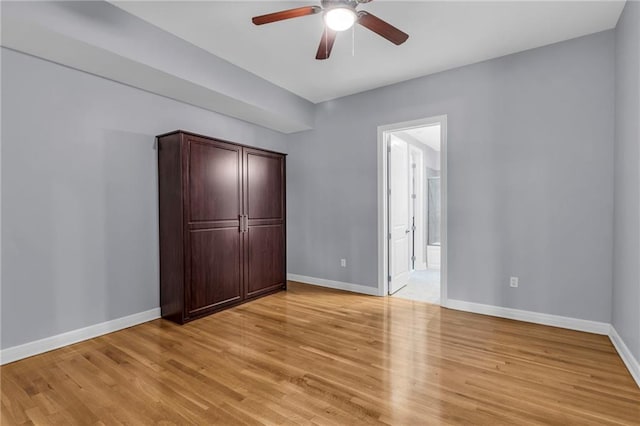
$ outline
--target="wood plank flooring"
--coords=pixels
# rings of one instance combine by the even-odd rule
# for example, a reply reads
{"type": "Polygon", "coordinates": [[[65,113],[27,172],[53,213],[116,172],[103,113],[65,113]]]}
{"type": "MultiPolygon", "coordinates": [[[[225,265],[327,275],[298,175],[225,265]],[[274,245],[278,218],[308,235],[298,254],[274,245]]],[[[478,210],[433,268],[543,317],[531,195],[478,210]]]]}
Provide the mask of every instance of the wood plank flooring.
{"type": "Polygon", "coordinates": [[[441,424],[532,424],[585,425],[640,424],[640,392],[607,337],[448,310],[434,305],[394,298],[371,297],[292,283],[289,290],[182,326],[157,320],[1,367],[1,424],[133,424],[383,424],[406,425],[441,424]]]}

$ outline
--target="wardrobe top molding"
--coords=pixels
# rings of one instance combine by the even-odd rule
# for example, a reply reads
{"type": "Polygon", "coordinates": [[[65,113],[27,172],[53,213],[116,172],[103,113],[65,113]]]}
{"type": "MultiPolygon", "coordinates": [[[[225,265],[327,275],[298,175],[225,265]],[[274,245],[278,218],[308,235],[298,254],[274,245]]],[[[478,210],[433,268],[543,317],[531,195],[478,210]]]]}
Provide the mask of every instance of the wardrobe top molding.
{"type": "Polygon", "coordinates": [[[240,143],[206,135],[204,135],[179,129],[173,131],[167,132],[156,136],[156,139],[170,135],[177,134],[184,134],[201,138],[209,139],[221,142],[228,143],[239,146],[248,148],[259,149],[259,150],[276,154],[287,156],[289,154],[254,146],[240,143]]]}

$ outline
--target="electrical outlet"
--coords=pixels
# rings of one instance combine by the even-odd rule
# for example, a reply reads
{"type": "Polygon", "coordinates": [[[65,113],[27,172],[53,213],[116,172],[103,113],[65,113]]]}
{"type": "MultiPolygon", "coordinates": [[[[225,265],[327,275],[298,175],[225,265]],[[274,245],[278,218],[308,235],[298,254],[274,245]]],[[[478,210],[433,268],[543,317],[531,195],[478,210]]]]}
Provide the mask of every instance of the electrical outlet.
{"type": "Polygon", "coordinates": [[[519,284],[519,278],[517,277],[510,277],[510,287],[512,287],[517,288],[519,284]]]}
{"type": "Polygon", "coordinates": [[[340,261],[341,267],[346,267],[346,259],[341,259],[340,261]]]}

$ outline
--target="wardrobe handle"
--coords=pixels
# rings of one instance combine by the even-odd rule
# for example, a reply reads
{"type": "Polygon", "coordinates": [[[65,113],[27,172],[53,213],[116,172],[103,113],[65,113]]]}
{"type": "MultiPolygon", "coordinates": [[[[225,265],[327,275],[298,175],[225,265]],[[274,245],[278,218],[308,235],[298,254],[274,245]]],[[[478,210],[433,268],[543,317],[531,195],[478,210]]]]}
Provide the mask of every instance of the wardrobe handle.
{"type": "Polygon", "coordinates": [[[239,215],[239,232],[242,233],[244,232],[244,224],[243,226],[244,215],[239,215]]]}
{"type": "Polygon", "coordinates": [[[248,216],[246,215],[239,215],[239,232],[244,233],[248,231],[248,216]]]}

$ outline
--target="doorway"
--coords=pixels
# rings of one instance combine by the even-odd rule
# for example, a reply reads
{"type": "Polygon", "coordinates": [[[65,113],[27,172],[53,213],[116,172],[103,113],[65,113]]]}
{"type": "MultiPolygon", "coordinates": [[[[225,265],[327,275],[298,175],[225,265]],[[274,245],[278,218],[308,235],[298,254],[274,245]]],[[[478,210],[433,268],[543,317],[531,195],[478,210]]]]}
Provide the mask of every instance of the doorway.
{"type": "Polygon", "coordinates": [[[446,115],[425,119],[379,127],[379,256],[381,261],[379,287],[380,294],[437,304],[446,305],[446,115]]]}

